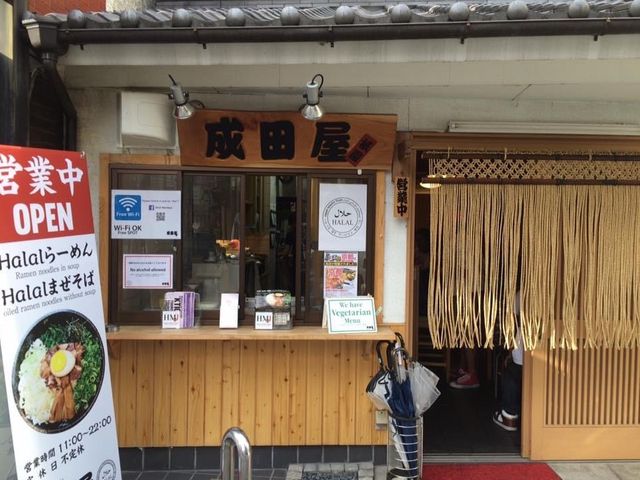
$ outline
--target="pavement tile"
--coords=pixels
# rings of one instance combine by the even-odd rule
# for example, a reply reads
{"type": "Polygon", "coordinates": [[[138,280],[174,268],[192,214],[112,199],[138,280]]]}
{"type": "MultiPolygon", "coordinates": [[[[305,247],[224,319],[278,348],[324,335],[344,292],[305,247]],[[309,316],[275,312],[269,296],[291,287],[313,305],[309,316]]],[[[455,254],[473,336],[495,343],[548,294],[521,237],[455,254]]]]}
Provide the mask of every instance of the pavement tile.
{"type": "Polygon", "coordinates": [[[385,465],[376,465],[374,469],[374,480],[385,480],[387,476],[387,466],[385,465]]]}
{"type": "Polygon", "coordinates": [[[575,463],[553,462],[549,462],[549,466],[564,480],[620,480],[616,475],[609,467],[607,463],[575,463]]]}
{"type": "Polygon", "coordinates": [[[608,464],[609,468],[614,471],[620,480],[635,480],[640,479],[640,462],[625,462],[623,463],[612,463],[608,464]]]}

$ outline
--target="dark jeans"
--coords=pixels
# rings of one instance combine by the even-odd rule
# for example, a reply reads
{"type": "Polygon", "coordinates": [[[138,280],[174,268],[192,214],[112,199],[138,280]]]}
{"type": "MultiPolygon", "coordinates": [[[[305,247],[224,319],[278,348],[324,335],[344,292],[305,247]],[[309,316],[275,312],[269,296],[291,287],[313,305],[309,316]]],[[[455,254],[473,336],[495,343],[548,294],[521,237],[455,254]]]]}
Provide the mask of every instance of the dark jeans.
{"type": "Polygon", "coordinates": [[[521,411],[522,370],[522,366],[514,363],[513,361],[509,361],[509,362],[504,370],[502,377],[501,401],[503,410],[510,415],[520,415],[521,411]]]}

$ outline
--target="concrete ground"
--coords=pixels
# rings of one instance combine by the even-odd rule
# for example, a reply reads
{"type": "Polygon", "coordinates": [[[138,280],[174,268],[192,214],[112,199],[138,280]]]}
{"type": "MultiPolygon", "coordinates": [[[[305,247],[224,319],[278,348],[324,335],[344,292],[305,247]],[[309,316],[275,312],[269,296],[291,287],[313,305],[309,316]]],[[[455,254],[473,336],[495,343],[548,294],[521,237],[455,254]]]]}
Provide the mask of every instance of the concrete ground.
{"type": "Polygon", "coordinates": [[[564,480],[636,480],[640,479],[640,461],[636,462],[547,462],[558,474],[564,480]]]}
{"type": "MultiPolygon", "coordinates": [[[[11,441],[11,432],[8,425],[0,425],[0,479],[4,480],[14,473],[14,459],[11,441]]],[[[0,388],[5,389],[0,386],[0,388]]]]}

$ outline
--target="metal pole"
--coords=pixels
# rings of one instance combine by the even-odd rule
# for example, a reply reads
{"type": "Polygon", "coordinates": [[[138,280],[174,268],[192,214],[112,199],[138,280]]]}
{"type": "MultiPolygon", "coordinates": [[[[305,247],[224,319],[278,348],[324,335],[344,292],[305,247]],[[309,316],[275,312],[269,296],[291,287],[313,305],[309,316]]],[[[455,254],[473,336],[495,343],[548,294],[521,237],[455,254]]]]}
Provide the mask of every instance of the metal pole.
{"type": "Polygon", "coordinates": [[[238,453],[239,473],[239,480],[252,480],[252,463],[251,448],[246,434],[239,427],[234,427],[227,430],[223,437],[221,449],[221,480],[233,480],[234,472],[235,469],[233,452],[234,446],[238,453]]]}

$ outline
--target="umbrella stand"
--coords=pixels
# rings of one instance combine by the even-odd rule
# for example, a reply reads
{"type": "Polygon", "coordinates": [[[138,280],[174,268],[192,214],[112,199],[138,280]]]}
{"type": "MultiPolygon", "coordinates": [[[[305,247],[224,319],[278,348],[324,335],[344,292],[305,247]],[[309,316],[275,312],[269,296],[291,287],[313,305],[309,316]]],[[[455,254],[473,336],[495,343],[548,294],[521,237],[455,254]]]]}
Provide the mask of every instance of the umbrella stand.
{"type": "Polygon", "coordinates": [[[410,418],[400,417],[389,413],[388,418],[387,470],[387,480],[420,480],[422,475],[423,445],[423,421],[422,417],[410,418]]]}

